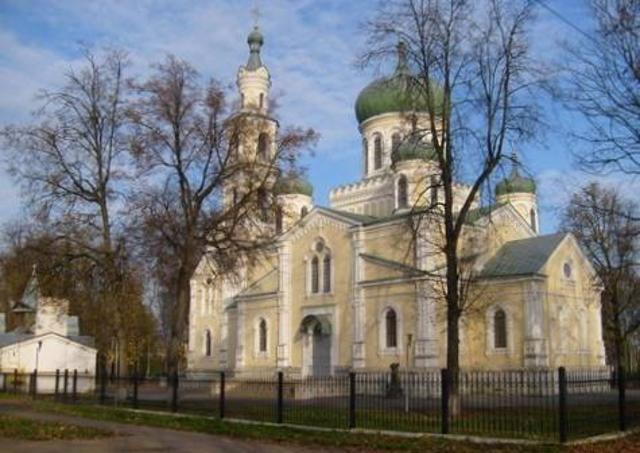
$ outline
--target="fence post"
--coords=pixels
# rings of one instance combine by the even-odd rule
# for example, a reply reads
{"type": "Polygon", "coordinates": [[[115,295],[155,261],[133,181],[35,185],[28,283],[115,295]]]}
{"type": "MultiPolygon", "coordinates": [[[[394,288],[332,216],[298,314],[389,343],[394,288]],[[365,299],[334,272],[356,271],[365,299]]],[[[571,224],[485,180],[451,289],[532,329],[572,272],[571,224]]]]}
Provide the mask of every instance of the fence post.
{"type": "Polygon", "coordinates": [[[283,372],[279,371],[277,375],[277,403],[276,422],[279,424],[283,423],[283,383],[284,385],[283,378],[283,372]]]}
{"type": "Polygon", "coordinates": [[[450,374],[448,369],[441,369],[441,430],[442,434],[448,434],[450,429],[449,422],[450,422],[449,411],[450,387],[450,374]]]}
{"type": "Polygon", "coordinates": [[[56,369],[55,380],[55,384],[54,399],[57,401],[59,397],[59,392],[60,374],[60,370],[58,369],[56,369]]]}
{"type": "Polygon", "coordinates": [[[566,369],[563,367],[559,367],[558,371],[559,389],[558,410],[559,408],[559,439],[562,443],[566,442],[567,438],[567,386],[566,369]]]}
{"type": "Polygon", "coordinates": [[[16,369],[14,369],[14,381],[13,379],[14,394],[17,394],[18,392],[18,370],[16,369]]]}
{"type": "Polygon", "coordinates": [[[73,369],[72,388],[72,401],[75,402],[77,401],[77,392],[78,374],[77,369],[73,369]]]}
{"type": "Polygon", "coordinates": [[[356,426],[356,372],[349,372],[349,387],[350,391],[349,400],[349,428],[353,430],[356,426]]]}
{"type": "Polygon", "coordinates": [[[137,366],[134,370],[133,377],[133,407],[134,409],[138,409],[138,375],[137,366]]]}
{"type": "Polygon", "coordinates": [[[623,366],[619,366],[617,376],[618,374],[618,398],[619,420],[619,427],[620,431],[626,431],[626,406],[625,408],[626,400],[626,379],[625,370],[623,366]]]}
{"type": "Polygon", "coordinates": [[[221,370],[220,375],[220,380],[219,403],[219,417],[220,419],[224,419],[225,415],[225,372],[221,370]]]}
{"type": "Polygon", "coordinates": [[[103,365],[100,369],[100,400],[100,404],[104,405],[106,401],[106,390],[107,378],[107,374],[106,370],[104,366],[103,365]]]}
{"type": "Polygon", "coordinates": [[[172,393],[171,408],[172,412],[177,412],[178,410],[178,391],[179,381],[178,372],[176,369],[173,374],[172,385],[172,393]]]}
{"type": "Polygon", "coordinates": [[[35,400],[37,397],[37,385],[38,373],[37,369],[34,369],[32,377],[33,380],[32,385],[32,398],[35,400]]]}
{"type": "Polygon", "coordinates": [[[69,373],[68,369],[65,369],[64,373],[63,384],[64,385],[63,392],[63,398],[65,402],[66,402],[68,395],[68,383],[69,373]]]}

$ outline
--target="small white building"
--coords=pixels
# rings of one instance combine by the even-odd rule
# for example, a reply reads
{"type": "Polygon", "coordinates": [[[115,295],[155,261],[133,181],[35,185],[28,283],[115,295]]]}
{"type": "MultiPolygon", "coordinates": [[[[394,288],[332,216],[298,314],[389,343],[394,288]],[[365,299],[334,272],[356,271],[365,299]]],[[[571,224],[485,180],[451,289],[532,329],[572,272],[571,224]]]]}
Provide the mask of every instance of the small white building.
{"type": "Polygon", "coordinates": [[[78,317],[68,315],[69,301],[62,299],[41,297],[38,287],[35,269],[21,300],[11,305],[11,314],[15,323],[13,331],[6,332],[6,315],[0,312],[0,370],[4,373],[13,373],[15,369],[21,374],[38,372],[38,391],[54,390],[55,386],[55,372],[67,370],[71,373],[76,370],[80,378],[78,382],[78,391],[87,390],[87,386],[94,380],[88,376],[95,376],[97,351],[94,347],[94,341],[92,337],[80,335],[78,317]]]}

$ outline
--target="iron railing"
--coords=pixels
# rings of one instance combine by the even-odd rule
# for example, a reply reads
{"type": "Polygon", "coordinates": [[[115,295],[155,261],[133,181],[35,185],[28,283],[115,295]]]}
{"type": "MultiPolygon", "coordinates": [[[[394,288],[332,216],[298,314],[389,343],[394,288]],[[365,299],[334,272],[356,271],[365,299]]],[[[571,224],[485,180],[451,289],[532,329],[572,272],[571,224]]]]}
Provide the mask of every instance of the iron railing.
{"type": "Polygon", "coordinates": [[[640,426],[640,374],[608,369],[559,369],[555,370],[463,371],[454,374],[447,370],[391,372],[354,372],[332,376],[300,378],[286,375],[281,372],[254,376],[233,375],[224,372],[214,373],[207,379],[188,379],[178,375],[155,377],[134,375],[125,377],[96,376],[71,370],[59,370],[54,373],[7,371],[0,373],[0,391],[11,393],[28,393],[31,397],[71,403],[88,403],[197,414],[217,417],[330,428],[362,428],[376,430],[454,434],[566,441],[640,426]]]}

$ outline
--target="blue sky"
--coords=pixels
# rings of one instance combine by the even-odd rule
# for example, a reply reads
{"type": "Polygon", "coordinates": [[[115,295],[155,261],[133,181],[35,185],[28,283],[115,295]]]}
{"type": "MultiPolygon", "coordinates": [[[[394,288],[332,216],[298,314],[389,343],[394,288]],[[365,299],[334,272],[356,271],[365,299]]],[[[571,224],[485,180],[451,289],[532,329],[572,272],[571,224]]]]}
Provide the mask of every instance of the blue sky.
{"type": "MultiPolygon", "coordinates": [[[[79,43],[94,46],[117,46],[127,49],[133,62],[132,73],[140,75],[147,71],[150,63],[160,61],[168,51],[189,61],[206,77],[213,77],[232,86],[238,66],[245,62],[247,54],[246,36],[253,25],[251,10],[257,5],[255,0],[170,1],[166,0],[50,0],[0,0],[0,125],[25,121],[36,106],[35,95],[38,89],[60,85],[65,71],[79,63],[79,43]]],[[[322,135],[314,156],[303,159],[314,187],[316,203],[327,204],[329,187],[359,179],[360,173],[360,139],[352,106],[358,93],[378,72],[374,69],[361,71],[355,67],[354,60],[364,47],[363,21],[368,18],[376,2],[371,0],[265,0],[258,2],[261,12],[260,22],[265,38],[263,60],[271,72],[274,92],[279,98],[281,123],[313,127],[322,135]]],[[[573,168],[570,150],[576,145],[567,138],[567,131],[579,120],[552,103],[546,101],[548,132],[522,150],[524,162],[538,180],[543,232],[550,232],[556,225],[556,210],[564,201],[569,190],[584,181],[585,176],[573,168]]],[[[538,58],[549,60],[561,58],[559,41],[575,39],[577,32],[541,8],[533,32],[533,45],[538,58]]],[[[0,223],[20,215],[19,191],[4,171],[0,169],[0,223]]],[[[582,29],[587,30],[591,27],[583,0],[546,0],[548,4],[582,29]]],[[[617,177],[603,177],[610,182],[620,183],[617,177]]],[[[639,186],[638,181],[624,181],[639,186]]]]}

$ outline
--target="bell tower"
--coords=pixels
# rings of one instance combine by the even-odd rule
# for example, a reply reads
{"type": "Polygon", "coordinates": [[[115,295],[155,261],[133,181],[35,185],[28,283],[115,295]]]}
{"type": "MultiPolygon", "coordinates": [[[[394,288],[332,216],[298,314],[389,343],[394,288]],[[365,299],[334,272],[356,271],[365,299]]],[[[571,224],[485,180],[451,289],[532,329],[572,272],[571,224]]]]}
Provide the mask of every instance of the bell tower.
{"type": "MultiPolygon", "coordinates": [[[[249,56],[246,64],[238,68],[236,83],[240,97],[239,105],[233,118],[237,126],[231,128],[229,138],[233,161],[243,166],[225,183],[224,196],[226,206],[231,207],[255,186],[263,187],[275,181],[276,155],[276,138],[278,131],[278,123],[269,113],[269,99],[271,84],[270,74],[261,57],[261,50],[264,43],[264,38],[256,24],[248,36],[249,56]],[[266,175],[265,171],[273,174],[266,175]]],[[[268,206],[269,200],[258,200],[258,205],[268,206]]],[[[261,194],[262,190],[256,190],[256,196],[264,198],[267,194],[261,194]]]]}

